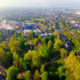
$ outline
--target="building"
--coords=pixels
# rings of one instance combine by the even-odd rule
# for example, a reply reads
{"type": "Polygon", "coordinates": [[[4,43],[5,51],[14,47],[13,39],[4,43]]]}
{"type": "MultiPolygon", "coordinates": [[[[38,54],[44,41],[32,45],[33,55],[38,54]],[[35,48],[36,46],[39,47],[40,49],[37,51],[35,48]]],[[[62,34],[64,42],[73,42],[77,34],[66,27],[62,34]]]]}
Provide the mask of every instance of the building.
{"type": "Polygon", "coordinates": [[[6,20],[2,20],[1,23],[1,29],[5,29],[6,27],[6,20]]]}

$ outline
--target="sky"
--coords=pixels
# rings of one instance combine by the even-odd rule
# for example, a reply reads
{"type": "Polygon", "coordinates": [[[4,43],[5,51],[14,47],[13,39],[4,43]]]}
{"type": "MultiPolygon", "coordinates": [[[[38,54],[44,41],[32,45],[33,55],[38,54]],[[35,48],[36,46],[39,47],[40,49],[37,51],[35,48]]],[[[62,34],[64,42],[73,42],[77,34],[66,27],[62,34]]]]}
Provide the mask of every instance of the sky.
{"type": "Polygon", "coordinates": [[[61,7],[65,7],[68,8],[66,7],[80,8],[80,0],[0,0],[0,7],[54,7],[52,8],[61,7]]]}

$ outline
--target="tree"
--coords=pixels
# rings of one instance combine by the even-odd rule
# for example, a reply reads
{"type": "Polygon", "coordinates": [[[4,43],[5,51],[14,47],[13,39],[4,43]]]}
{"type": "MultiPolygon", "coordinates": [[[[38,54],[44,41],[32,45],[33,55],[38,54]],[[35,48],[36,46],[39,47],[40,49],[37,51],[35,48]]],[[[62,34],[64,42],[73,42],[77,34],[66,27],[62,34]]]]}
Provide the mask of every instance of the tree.
{"type": "Polygon", "coordinates": [[[55,29],[54,36],[58,36],[59,35],[57,31],[55,29]]]}
{"type": "Polygon", "coordinates": [[[49,31],[52,32],[53,32],[54,29],[51,27],[49,27],[49,31]]]}
{"type": "Polygon", "coordinates": [[[53,42],[54,42],[54,37],[55,36],[51,35],[48,37],[49,39],[50,40],[53,42]]]}
{"type": "Polygon", "coordinates": [[[58,73],[60,78],[62,78],[62,80],[64,80],[64,77],[62,77],[66,75],[65,74],[66,69],[65,64],[63,65],[58,67],[58,73]]]}
{"type": "Polygon", "coordinates": [[[40,80],[40,74],[38,70],[35,70],[34,77],[33,75],[33,80],[40,80]]]}
{"type": "Polygon", "coordinates": [[[20,68],[22,67],[22,60],[21,56],[20,58],[18,54],[14,52],[13,55],[13,63],[15,67],[20,68]]]}
{"type": "Polygon", "coordinates": [[[39,67],[41,64],[41,56],[38,54],[37,54],[33,56],[32,60],[33,66],[39,67]]]}
{"type": "Polygon", "coordinates": [[[72,51],[66,61],[66,67],[72,70],[73,72],[75,69],[76,65],[74,64],[77,64],[76,55],[75,57],[75,53],[76,52],[72,51]]]}
{"type": "Polygon", "coordinates": [[[5,60],[6,56],[5,58],[6,54],[5,52],[1,47],[0,49],[0,64],[4,64],[5,62],[5,60]]]}
{"type": "Polygon", "coordinates": [[[67,49],[66,51],[63,47],[60,51],[60,54],[62,58],[66,58],[67,56],[67,49]]]}
{"type": "Polygon", "coordinates": [[[45,67],[46,66],[42,65],[40,70],[41,74],[45,71],[45,67]]]}
{"type": "Polygon", "coordinates": [[[51,50],[53,46],[53,44],[51,40],[49,40],[48,43],[48,49],[50,49],[51,50]]]}
{"type": "Polygon", "coordinates": [[[23,67],[26,71],[27,70],[30,68],[30,61],[28,59],[24,58],[23,63],[23,67]]]}
{"type": "Polygon", "coordinates": [[[33,51],[29,50],[28,53],[27,52],[24,56],[24,58],[30,60],[31,62],[33,57],[36,53],[36,52],[34,49],[33,51]]]}
{"type": "Polygon", "coordinates": [[[12,60],[13,62],[12,55],[10,52],[7,52],[6,55],[6,66],[8,67],[12,65],[12,60]]]}
{"type": "Polygon", "coordinates": [[[45,72],[43,72],[41,76],[41,80],[48,80],[48,74],[45,70],[45,72]]]}
{"type": "Polygon", "coordinates": [[[27,35],[27,39],[30,40],[36,37],[35,33],[33,32],[29,32],[27,35]]]}
{"type": "Polygon", "coordinates": [[[17,80],[18,73],[18,69],[16,67],[12,66],[8,69],[7,76],[7,80],[17,80]]]}
{"type": "Polygon", "coordinates": [[[45,58],[49,58],[49,55],[47,45],[42,45],[39,49],[39,53],[41,56],[41,57],[45,58]]]}
{"type": "Polygon", "coordinates": [[[11,36],[9,43],[10,50],[12,53],[15,52],[20,52],[21,50],[20,42],[14,39],[16,38],[12,37],[11,36]]]}
{"type": "Polygon", "coordinates": [[[25,76],[25,80],[32,80],[31,72],[30,71],[26,71],[25,76]]]}
{"type": "Polygon", "coordinates": [[[2,42],[2,32],[0,32],[0,39],[2,42]]]}
{"type": "Polygon", "coordinates": [[[76,56],[74,51],[72,51],[66,61],[66,66],[69,72],[70,73],[74,73],[72,75],[77,79],[75,80],[80,80],[80,63],[78,58],[80,58],[76,56]],[[74,74],[75,74],[75,75],[74,76],[74,74]]]}
{"type": "Polygon", "coordinates": [[[41,42],[45,44],[48,44],[46,43],[50,40],[46,37],[45,37],[41,39],[41,42]]]}
{"type": "Polygon", "coordinates": [[[49,31],[52,32],[55,30],[55,25],[54,25],[50,27],[49,26],[49,31]]]}
{"type": "Polygon", "coordinates": [[[30,67],[34,66],[32,65],[34,61],[35,63],[34,59],[32,62],[32,60],[34,56],[35,54],[36,56],[36,51],[33,51],[29,50],[28,53],[25,54],[24,57],[25,62],[23,62],[23,65],[25,69],[31,68],[29,67],[32,66],[30,67]],[[27,65],[27,66],[26,67],[26,65],[27,65]]]}
{"type": "Polygon", "coordinates": [[[34,38],[33,42],[35,46],[37,45],[39,41],[38,38],[34,38]]]}
{"type": "Polygon", "coordinates": [[[7,44],[4,40],[2,43],[2,47],[4,48],[8,48],[7,44]]]}
{"type": "Polygon", "coordinates": [[[38,35],[38,39],[41,40],[41,35],[38,35]]]}
{"type": "Polygon", "coordinates": [[[23,50],[25,47],[25,39],[22,35],[21,37],[18,37],[18,41],[20,42],[20,46],[23,50]]]}
{"type": "Polygon", "coordinates": [[[55,38],[54,48],[55,52],[58,52],[62,46],[63,45],[61,39],[60,41],[59,36],[56,37],[58,38],[55,38]]]}

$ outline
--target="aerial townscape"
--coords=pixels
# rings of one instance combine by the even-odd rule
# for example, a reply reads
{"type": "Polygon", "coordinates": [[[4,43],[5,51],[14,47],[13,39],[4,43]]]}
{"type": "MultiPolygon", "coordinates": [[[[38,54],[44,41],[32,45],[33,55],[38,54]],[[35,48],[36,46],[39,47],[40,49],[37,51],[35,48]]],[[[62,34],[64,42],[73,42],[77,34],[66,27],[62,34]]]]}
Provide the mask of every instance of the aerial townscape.
{"type": "Polygon", "coordinates": [[[0,9],[0,80],[80,80],[80,9],[78,8],[7,8],[3,9],[0,9]]]}

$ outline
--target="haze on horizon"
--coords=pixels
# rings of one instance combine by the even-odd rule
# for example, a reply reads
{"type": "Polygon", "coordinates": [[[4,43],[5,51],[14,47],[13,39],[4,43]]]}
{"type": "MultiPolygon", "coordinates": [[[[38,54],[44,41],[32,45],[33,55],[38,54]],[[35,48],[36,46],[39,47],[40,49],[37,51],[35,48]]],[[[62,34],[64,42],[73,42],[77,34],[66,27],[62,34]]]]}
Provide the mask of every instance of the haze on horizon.
{"type": "Polygon", "coordinates": [[[65,7],[68,8],[66,7],[76,8],[80,8],[80,0],[74,0],[76,1],[70,0],[0,0],[0,7],[4,7],[2,8],[9,7],[50,7],[54,8],[59,7],[65,7]]]}

